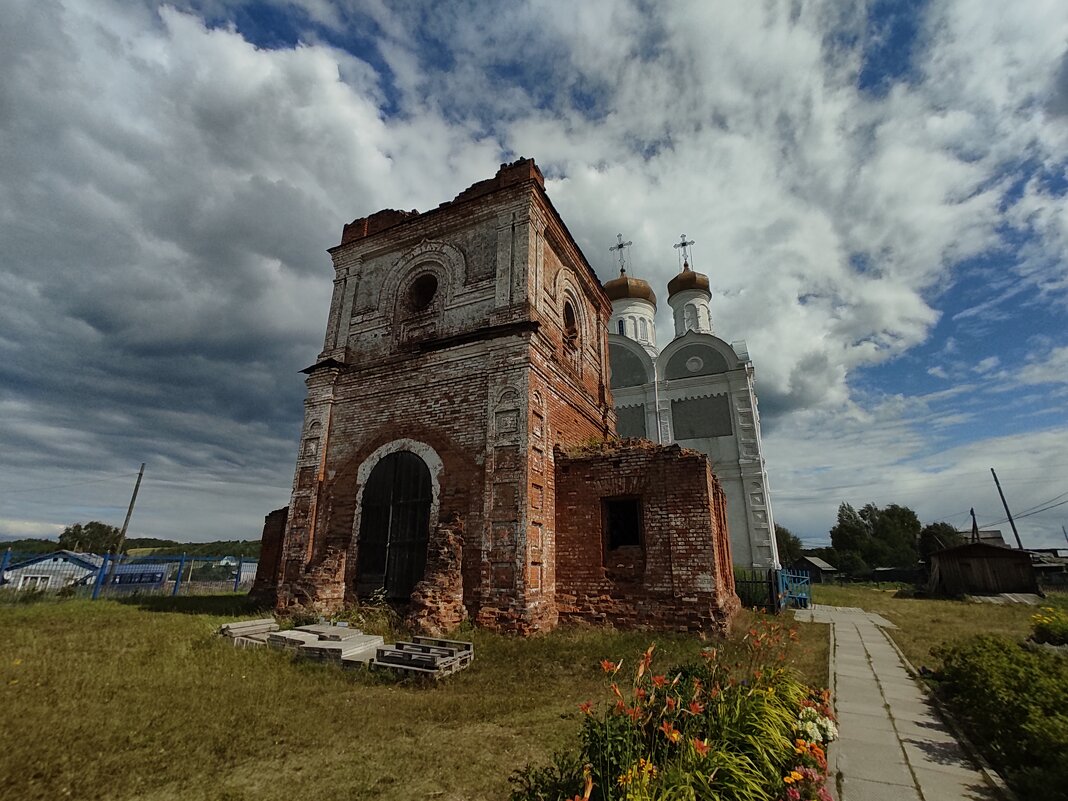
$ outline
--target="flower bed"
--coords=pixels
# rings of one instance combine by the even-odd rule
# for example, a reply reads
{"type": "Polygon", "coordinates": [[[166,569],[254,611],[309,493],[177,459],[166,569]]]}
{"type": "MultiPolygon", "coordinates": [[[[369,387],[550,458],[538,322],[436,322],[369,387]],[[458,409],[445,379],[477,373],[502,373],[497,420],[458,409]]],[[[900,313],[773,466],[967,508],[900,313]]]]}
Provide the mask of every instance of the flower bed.
{"type": "Polygon", "coordinates": [[[1068,661],[1058,654],[1029,650],[1009,638],[982,635],[935,652],[944,664],[936,676],[939,683],[938,690],[973,742],[1022,798],[1042,799],[1046,801],[1068,801],[1068,693],[1068,661]]]}
{"type": "Polygon", "coordinates": [[[838,736],[826,691],[816,693],[803,686],[792,671],[782,666],[790,635],[779,623],[762,621],[745,636],[746,656],[728,664],[714,647],[703,652],[701,661],[658,673],[653,667],[654,645],[630,666],[603,660],[607,699],[601,702],[587,701],[578,706],[583,716],[578,755],[558,755],[550,768],[525,768],[513,776],[512,801],[648,801],[655,799],[711,799],[733,801],[827,801],[827,765],[825,747],[838,736]]]}

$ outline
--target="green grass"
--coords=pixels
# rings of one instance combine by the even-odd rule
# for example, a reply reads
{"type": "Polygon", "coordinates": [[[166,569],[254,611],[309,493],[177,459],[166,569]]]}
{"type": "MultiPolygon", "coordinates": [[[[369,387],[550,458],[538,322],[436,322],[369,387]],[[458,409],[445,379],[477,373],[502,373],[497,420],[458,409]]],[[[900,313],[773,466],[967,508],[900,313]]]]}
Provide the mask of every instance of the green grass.
{"type": "MultiPolygon", "coordinates": [[[[78,600],[0,605],[0,707],[4,713],[0,769],[0,797],[26,799],[255,799],[259,801],[397,798],[507,798],[509,773],[528,762],[544,764],[553,750],[573,741],[579,727],[578,703],[603,693],[600,658],[634,660],[652,640],[658,643],[657,664],[664,668],[696,656],[705,643],[691,636],[564,627],[546,636],[524,639],[471,630],[477,657],[469,669],[437,685],[392,683],[372,675],[294,661],[280,652],[236,650],[213,634],[223,621],[258,616],[240,595],[94,602],[78,600]]],[[[826,684],[826,627],[808,625],[792,658],[809,682],[826,684]]],[[[738,629],[747,628],[751,613],[741,614],[738,629]]],[[[726,648],[740,647],[736,636],[726,648]]]]}
{"type": "MultiPolygon", "coordinates": [[[[898,630],[890,630],[889,634],[915,666],[926,665],[933,668],[936,662],[930,650],[942,644],[954,644],[979,633],[1002,634],[1018,639],[1025,639],[1030,632],[1032,616],[1038,608],[1021,604],[992,604],[969,601],[898,597],[900,587],[887,585],[825,585],[813,585],[813,601],[818,604],[862,608],[867,611],[879,613],[898,626],[898,630]]],[[[1068,608],[1068,595],[1052,592],[1042,604],[1068,608]]]]}

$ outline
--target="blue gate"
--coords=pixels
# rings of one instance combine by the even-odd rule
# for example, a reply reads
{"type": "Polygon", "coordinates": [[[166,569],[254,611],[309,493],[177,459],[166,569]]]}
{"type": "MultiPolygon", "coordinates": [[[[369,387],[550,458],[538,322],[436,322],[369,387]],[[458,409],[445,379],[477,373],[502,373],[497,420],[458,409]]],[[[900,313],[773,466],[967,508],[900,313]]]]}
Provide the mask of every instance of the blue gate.
{"type": "Polygon", "coordinates": [[[811,603],[811,590],[810,577],[807,571],[781,569],[776,572],[776,596],[777,606],[780,611],[786,608],[799,608],[804,609],[809,607],[811,603]]]}

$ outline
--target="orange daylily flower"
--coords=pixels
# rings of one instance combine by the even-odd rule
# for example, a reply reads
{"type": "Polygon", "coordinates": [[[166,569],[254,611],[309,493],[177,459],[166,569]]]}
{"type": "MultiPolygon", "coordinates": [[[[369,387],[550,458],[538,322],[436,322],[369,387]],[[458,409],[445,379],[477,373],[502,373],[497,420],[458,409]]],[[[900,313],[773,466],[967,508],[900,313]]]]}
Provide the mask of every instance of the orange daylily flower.
{"type": "Polygon", "coordinates": [[[665,700],[666,706],[669,711],[674,711],[677,705],[676,699],[672,696],[668,696],[665,700]]]}
{"type": "Polygon", "coordinates": [[[666,685],[667,681],[665,675],[655,675],[652,679],[654,686],[658,688],[662,688],[666,685]]]}
{"type": "Polygon", "coordinates": [[[671,723],[664,721],[660,727],[664,734],[670,742],[678,742],[681,738],[681,733],[673,727],[671,723]]]}
{"type": "Polygon", "coordinates": [[[581,712],[587,715],[592,715],[593,703],[589,701],[587,701],[579,704],[579,708],[581,712]]]}
{"type": "Polygon", "coordinates": [[[698,756],[703,757],[707,756],[710,750],[710,746],[704,741],[696,738],[692,738],[691,742],[698,756]]]}
{"type": "Polygon", "coordinates": [[[692,700],[689,705],[688,710],[693,714],[699,714],[705,710],[705,706],[696,700],[692,700]]]}

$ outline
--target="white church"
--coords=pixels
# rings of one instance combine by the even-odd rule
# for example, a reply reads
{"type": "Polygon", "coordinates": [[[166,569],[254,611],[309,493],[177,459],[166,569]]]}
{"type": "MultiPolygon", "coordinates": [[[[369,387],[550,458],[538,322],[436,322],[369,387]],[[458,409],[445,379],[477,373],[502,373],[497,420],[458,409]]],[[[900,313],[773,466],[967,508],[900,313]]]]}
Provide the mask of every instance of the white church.
{"type": "Polygon", "coordinates": [[[620,250],[620,276],[603,284],[613,306],[609,336],[611,380],[619,436],[645,438],[661,444],[675,443],[705,453],[725,491],[734,564],[744,567],[766,568],[779,566],[767,477],[763,455],[753,367],[743,342],[732,345],[714,334],[710,308],[711,294],[708,276],[690,269],[686,237],[677,246],[684,256],[682,271],[668,283],[668,301],[674,317],[674,339],[659,352],[655,330],[656,296],[647,281],[627,276],[622,251],[627,245],[620,236],[615,250],[620,250]]]}

